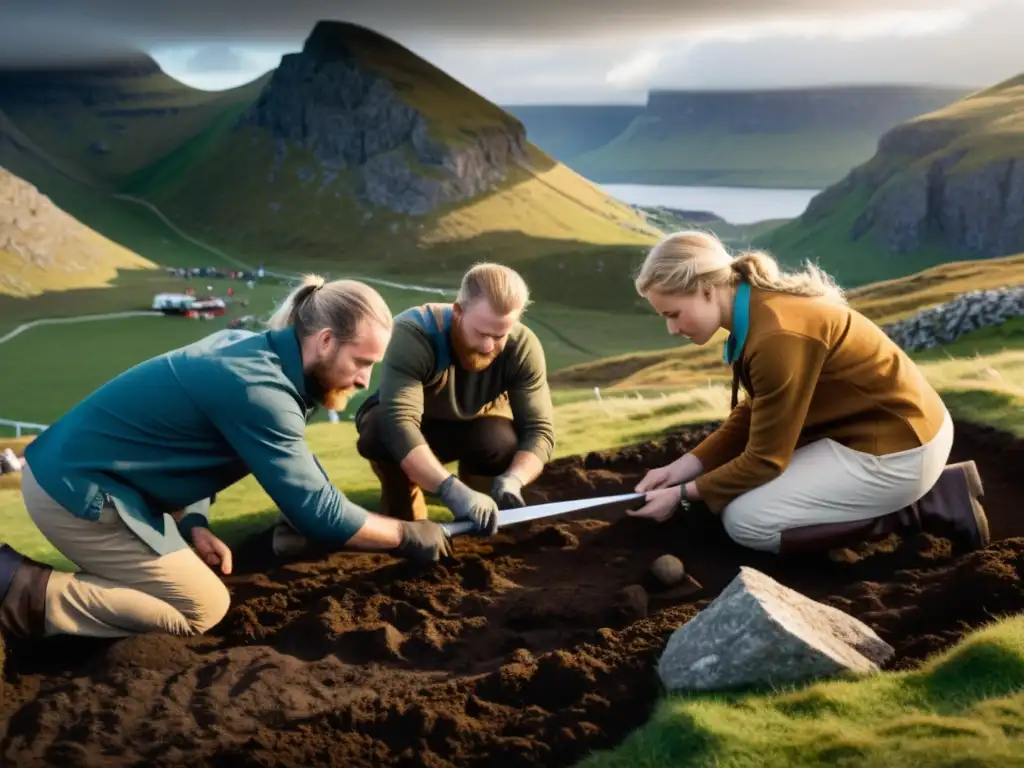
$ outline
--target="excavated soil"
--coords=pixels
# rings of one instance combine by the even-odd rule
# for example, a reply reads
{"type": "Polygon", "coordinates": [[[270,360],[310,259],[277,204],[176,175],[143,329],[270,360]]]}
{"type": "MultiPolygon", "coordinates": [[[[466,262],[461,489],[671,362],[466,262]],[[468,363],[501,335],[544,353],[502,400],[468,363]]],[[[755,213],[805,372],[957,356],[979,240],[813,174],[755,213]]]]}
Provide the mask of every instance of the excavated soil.
{"type": "MultiPolygon", "coordinates": [[[[0,710],[0,762],[12,765],[229,765],[233,766],[386,765],[570,765],[595,749],[611,747],[647,718],[659,692],[654,665],[670,633],[706,605],[746,564],[866,622],[897,649],[892,668],[904,668],[956,641],[964,632],[999,615],[1024,610],[1024,443],[993,430],[960,423],[952,460],[974,458],[982,471],[994,542],[983,551],[960,555],[948,540],[918,533],[820,556],[786,560],[741,549],[727,538],[715,518],[698,510],[664,524],[626,518],[622,510],[577,514],[576,519],[517,526],[489,540],[458,538],[456,561],[426,571],[384,555],[335,554],[322,559],[276,566],[268,556],[268,536],[259,536],[237,553],[239,573],[228,579],[234,603],[227,617],[209,636],[185,641],[157,635],[113,642],[64,638],[9,649],[6,695],[0,710]],[[646,573],[651,561],[667,552],[682,558],[689,578],[680,586],[658,592],[646,573]]],[[[645,469],[673,459],[707,433],[704,425],[613,454],[592,454],[551,464],[533,490],[533,500],[594,496],[631,490],[645,469]]]]}

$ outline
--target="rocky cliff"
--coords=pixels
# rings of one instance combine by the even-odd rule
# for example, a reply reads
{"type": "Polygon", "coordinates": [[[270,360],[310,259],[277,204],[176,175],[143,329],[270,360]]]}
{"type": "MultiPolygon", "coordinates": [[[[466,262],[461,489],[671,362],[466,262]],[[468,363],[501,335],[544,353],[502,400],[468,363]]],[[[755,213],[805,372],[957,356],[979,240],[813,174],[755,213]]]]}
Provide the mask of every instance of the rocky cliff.
{"type": "Polygon", "coordinates": [[[526,162],[526,137],[523,125],[386,37],[353,25],[321,21],[308,38],[302,52],[285,56],[258,98],[239,120],[239,124],[264,128],[273,140],[278,169],[291,149],[300,148],[312,152],[319,166],[318,175],[327,181],[347,170],[360,200],[405,214],[423,214],[487,191],[505,179],[510,166],[526,162]],[[391,68],[413,60],[421,70],[410,91],[403,91],[391,68]]]}
{"type": "Polygon", "coordinates": [[[896,127],[882,136],[876,156],[814,199],[797,225],[831,228],[848,241],[876,243],[892,254],[905,254],[927,247],[941,247],[960,254],[987,257],[1024,251],[1024,117],[1024,78],[1017,78],[896,127]]]}

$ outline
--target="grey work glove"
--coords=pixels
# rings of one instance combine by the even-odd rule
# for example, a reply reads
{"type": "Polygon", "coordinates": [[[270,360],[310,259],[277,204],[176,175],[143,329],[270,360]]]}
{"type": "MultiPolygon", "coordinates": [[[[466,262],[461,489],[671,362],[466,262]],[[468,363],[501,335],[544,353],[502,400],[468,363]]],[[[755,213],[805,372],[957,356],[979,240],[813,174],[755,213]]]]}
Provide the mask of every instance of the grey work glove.
{"type": "Polygon", "coordinates": [[[400,521],[402,535],[401,542],[396,550],[396,554],[406,559],[419,563],[435,563],[446,558],[454,557],[451,539],[444,527],[433,521],[425,520],[400,521]]]}
{"type": "Polygon", "coordinates": [[[470,520],[475,524],[475,535],[490,536],[496,532],[498,521],[497,515],[498,509],[497,503],[489,496],[474,490],[453,475],[449,476],[438,489],[438,495],[452,512],[456,520],[470,520]]]}
{"type": "Polygon", "coordinates": [[[515,474],[505,473],[494,478],[490,493],[491,497],[497,502],[499,509],[509,509],[527,506],[522,495],[523,483],[515,474]]]}

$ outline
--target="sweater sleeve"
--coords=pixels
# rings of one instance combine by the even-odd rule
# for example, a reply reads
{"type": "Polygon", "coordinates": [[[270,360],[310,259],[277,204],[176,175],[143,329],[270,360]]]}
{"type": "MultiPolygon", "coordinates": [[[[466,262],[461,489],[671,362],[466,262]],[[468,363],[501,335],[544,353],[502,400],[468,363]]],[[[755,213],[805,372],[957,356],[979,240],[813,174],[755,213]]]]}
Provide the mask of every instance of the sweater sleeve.
{"type": "Polygon", "coordinates": [[[750,429],[751,409],[748,401],[744,400],[733,409],[722,424],[690,452],[701,462],[705,474],[738,457],[744,450],[749,439],[750,429]]]}
{"type": "Polygon", "coordinates": [[[552,458],[555,442],[555,434],[551,396],[546,374],[546,362],[542,347],[535,335],[528,330],[524,333],[520,358],[508,387],[509,404],[515,421],[520,428],[519,451],[534,453],[545,465],[552,458]]]}
{"type": "Polygon", "coordinates": [[[735,458],[704,474],[695,481],[698,491],[712,511],[721,512],[733,499],[778,477],[787,467],[795,449],[827,354],[827,347],[819,340],[780,330],[768,336],[751,353],[748,365],[753,394],[750,404],[749,438],[743,451],[735,458]]]}
{"type": "Polygon", "coordinates": [[[326,544],[343,544],[362,527],[369,515],[368,511],[348,499],[331,483],[305,442],[305,415],[292,395],[269,384],[249,384],[243,393],[235,393],[221,400],[222,407],[214,409],[210,416],[221,433],[292,526],[301,534],[326,544]]]}
{"type": "Polygon", "coordinates": [[[381,368],[379,391],[379,418],[382,442],[394,460],[400,462],[416,447],[427,444],[421,430],[424,405],[424,382],[428,380],[435,364],[434,352],[429,340],[415,329],[404,323],[396,323],[381,368]]]}

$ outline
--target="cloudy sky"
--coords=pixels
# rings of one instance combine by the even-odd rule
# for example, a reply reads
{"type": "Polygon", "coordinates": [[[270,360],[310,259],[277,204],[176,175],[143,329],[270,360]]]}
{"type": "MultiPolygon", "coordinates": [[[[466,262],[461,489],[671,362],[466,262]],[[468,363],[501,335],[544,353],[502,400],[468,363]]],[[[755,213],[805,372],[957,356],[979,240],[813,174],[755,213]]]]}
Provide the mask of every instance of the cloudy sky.
{"type": "Polygon", "coordinates": [[[276,66],[283,54],[299,50],[317,19],[345,20],[366,25],[392,37],[500,104],[643,102],[648,87],[739,88],[851,83],[910,82],[977,87],[1024,72],[1024,0],[628,0],[222,0],[0,0],[0,65],[53,62],[133,48],[150,52],[168,73],[195,87],[215,90],[241,84],[276,66]]]}

